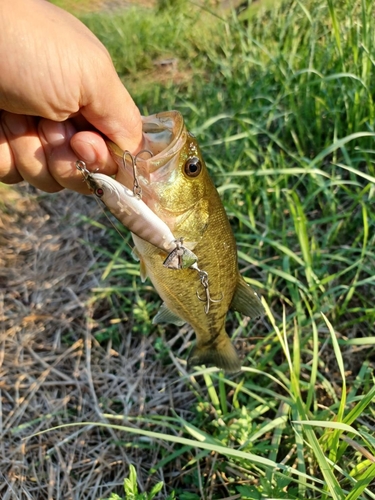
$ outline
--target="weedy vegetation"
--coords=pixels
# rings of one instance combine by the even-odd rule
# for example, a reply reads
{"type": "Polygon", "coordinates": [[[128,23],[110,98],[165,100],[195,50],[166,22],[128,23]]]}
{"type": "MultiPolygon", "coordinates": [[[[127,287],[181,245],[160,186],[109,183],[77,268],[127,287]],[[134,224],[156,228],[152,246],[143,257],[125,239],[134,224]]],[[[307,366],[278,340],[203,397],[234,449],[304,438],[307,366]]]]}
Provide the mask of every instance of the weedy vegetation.
{"type": "MultiPolygon", "coordinates": [[[[211,368],[185,372],[186,349],[192,339],[189,328],[161,327],[151,323],[160,303],[149,283],[141,284],[128,244],[109,226],[106,243],[94,249],[100,257],[93,269],[103,276],[90,303],[109,301],[120,318],[126,316],[138,336],[152,340],[153,352],[140,360],[150,377],[153,369],[164,369],[166,384],[158,390],[170,392],[168,411],[146,405],[135,415],[120,401],[100,401],[101,414],[95,422],[66,421],[75,428],[96,426],[97,433],[111,437],[114,450],[125,450],[127,459],[137,465],[139,489],[134,468],[130,467],[130,477],[108,486],[107,499],[167,498],[184,500],[207,499],[375,499],[375,393],[374,378],[375,314],[375,129],[375,33],[373,0],[292,0],[261,5],[246,2],[236,10],[220,10],[211,3],[169,1],[152,8],[136,6],[123,10],[81,15],[83,20],[107,47],[124,82],[144,115],[173,108],[182,112],[191,131],[197,136],[205,159],[224,202],[237,240],[241,272],[263,297],[267,315],[256,321],[233,314],[228,317],[228,328],[245,360],[241,374],[229,377],[211,368]],[[174,401],[177,380],[180,393],[178,406],[174,401]]],[[[109,327],[103,320],[93,333],[100,345],[115,348],[123,342],[115,320],[109,327]]],[[[152,400],[145,387],[145,399],[152,400]]]]}

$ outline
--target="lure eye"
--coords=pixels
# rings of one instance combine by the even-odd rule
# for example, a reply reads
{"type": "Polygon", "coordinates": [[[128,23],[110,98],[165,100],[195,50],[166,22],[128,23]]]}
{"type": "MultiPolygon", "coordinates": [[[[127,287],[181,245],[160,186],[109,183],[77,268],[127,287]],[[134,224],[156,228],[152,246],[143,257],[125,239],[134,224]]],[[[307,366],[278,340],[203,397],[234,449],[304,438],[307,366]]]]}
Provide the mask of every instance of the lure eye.
{"type": "Polygon", "coordinates": [[[189,177],[197,177],[200,173],[202,168],[201,161],[196,157],[192,157],[187,160],[185,164],[184,169],[185,174],[189,177]]]}
{"type": "Polygon", "coordinates": [[[101,188],[97,188],[95,192],[96,196],[100,197],[99,198],[103,196],[104,192],[105,191],[101,188]]]}

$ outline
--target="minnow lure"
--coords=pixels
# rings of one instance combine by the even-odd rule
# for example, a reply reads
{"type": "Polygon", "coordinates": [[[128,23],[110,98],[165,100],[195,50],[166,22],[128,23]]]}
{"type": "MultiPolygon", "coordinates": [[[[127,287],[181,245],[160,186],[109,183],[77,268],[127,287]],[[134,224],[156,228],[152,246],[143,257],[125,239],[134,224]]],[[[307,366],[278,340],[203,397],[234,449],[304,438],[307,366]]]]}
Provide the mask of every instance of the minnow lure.
{"type": "Polygon", "coordinates": [[[141,197],[114,179],[106,175],[89,171],[83,161],[76,161],[76,168],[81,172],[84,179],[91,192],[95,194],[118,220],[135,235],[168,254],[164,262],[164,266],[170,269],[183,269],[188,268],[197,262],[197,257],[192,251],[183,246],[183,238],[176,239],[166,223],[161,220],[142,200],[141,197]]]}

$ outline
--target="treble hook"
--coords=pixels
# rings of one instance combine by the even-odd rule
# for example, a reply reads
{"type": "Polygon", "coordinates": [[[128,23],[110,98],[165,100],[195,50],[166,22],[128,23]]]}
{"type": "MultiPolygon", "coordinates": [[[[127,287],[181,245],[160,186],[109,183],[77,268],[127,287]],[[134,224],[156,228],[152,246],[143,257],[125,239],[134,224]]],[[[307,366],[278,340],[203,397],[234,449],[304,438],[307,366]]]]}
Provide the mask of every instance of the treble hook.
{"type": "Polygon", "coordinates": [[[191,267],[198,271],[199,276],[202,287],[203,286],[205,293],[205,297],[201,297],[197,289],[196,293],[197,297],[200,301],[207,303],[206,304],[204,309],[206,314],[208,314],[210,309],[210,303],[218,303],[222,301],[223,299],[223,294],[221,291],[221,295],[220,299],[213,299],[210,294],[208,278],[208,274],[206,271],[200,270],[197,266],[193,265],[191,267]]]}
{"type": "Polygon", "coordinates": [[[134,180],[133,183],[133,194],[139,198],[142,198],[142,189],[139,182],[137,170],[137,161],[140,154],[145,153],[149,153],[152,158],[153,154],[150,150],[146,149],[144,149],[140,151],[134,156],[132,155],[130,151],[126,150],[124,151],[123,156],[123,160],[124,168],[126,165],[126,156],[129,155],[132,166],[134,180]]]}
{"type": "Polygon", "coordinates": [[[126,156],[129,155],[132,166],[134,180],[133,181],[133,194],[139,198],[143,197],[142,196],[142,190],[139,184],[135,159],[133,155],[127,150],[125,150],[123,154],[123,159],[124,169],[126,165],[126,156]]]}

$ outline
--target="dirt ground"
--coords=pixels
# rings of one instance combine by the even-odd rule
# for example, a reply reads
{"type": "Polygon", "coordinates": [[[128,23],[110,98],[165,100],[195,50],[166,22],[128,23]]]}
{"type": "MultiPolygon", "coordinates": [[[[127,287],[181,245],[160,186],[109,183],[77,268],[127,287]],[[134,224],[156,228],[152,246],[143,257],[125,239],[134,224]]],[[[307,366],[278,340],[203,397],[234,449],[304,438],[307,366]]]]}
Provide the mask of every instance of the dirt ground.
{"type": "Polygon", "coordinates": [[[93,289],[100,286],[99,272],[95,268],[99,255],[91,248],[106,242],[106,231],[82,219],[82,215],[96,220],[102,216],[96,202],[88,197],[65,191],[54,195],[43,194],[25,185],[14,190],[0,185],[0,464],[0,496],[3,500],[20,499],[89,499],[106,498],[112,490],[121,493],[123,480],[128,474],[128,463],[134,463],[142,486],[148,488],[157,481],[173,482],[176,478],[163,476],[161,471],[150,478],[148,472],[160,457],[158,445],[141,439],[139,446],[126,446],[137,438],[119,432],[100,429],[94,422],[108,422],[104,414],[121,414],[125,417],[147,414],[170,415],[170,407],[183,412],[191,395],[178,373],[185,370],[176,357],[173,365],[166,368],[154,357],[153,336],[134,335],[125,321],[118,324],[122,344],[116,349],[109,343],[105,349],[96,342],[93,332],[99,323],[108,324],[115,320],[113,306],[93,301],[93,289]],[[76,426],[53,430],[34,437],[37,432],[63,424],[77,422],[93,422],[89,427],[76,426]]]}

